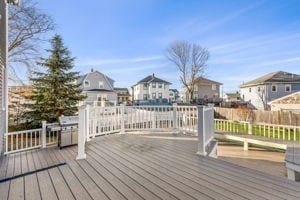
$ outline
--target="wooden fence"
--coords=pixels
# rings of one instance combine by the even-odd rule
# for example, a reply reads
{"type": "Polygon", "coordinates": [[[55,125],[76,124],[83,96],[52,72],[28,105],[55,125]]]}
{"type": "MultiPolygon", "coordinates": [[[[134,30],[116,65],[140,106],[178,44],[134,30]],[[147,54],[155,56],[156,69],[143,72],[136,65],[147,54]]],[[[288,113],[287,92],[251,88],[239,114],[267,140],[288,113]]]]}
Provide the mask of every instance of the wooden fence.
{"type": "Polygon", "coordinates": [[[252,121],[255,123],[279,124],[284,125],[300,126],[300,114],[298,113],[289,112],[285,111],[270,111],[256,110],[244,109],[228,108],[224,108],[216,107],[214,108],[215,112],[215,118],[220,119],[225,119],[239,121],[252,121]]]}

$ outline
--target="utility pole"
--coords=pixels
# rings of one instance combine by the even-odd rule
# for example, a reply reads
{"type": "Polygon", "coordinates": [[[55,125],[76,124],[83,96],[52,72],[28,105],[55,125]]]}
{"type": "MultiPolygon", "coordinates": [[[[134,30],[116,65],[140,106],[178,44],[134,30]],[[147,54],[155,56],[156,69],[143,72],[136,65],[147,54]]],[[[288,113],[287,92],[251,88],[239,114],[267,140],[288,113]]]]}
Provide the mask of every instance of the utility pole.
{"type": "Polygon", "coordinates": [[[8,130],[8,4],[17,5],[19,5],[19,0],[0,0],[0,156],[4,151],[4,136],[5,134],[8,130]]]}

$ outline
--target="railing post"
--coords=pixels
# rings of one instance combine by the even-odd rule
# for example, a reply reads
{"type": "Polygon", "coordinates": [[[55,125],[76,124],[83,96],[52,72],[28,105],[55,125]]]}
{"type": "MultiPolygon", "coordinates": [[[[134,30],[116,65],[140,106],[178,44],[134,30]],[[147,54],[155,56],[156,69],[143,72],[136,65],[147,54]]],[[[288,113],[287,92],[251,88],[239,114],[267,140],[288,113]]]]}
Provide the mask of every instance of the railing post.
{"type": "Polygon", "coordinates": [[[151,130],[156,129],[156,121],[155,117],[156,119],[155,107],[152,112],[151,110],[151,123],[152,121],[151,125],[152,123],[151,129],[153,129],[151,130]]]}
{"type": "Polygon", "coordinates": [[[197,154],[200,155],[206,155],[205,146],[205,121],[204,110],[204,106],[197,106],[198,118],[198,123],[197,127],[198,135],[198,149],[197,154]]]}
{"type": "Polygon", "coordinates": [[[121,120],[121,125],[120,134],[125,134],[125,104],[120,104],[120,108],[121,120]]]}
{"type": "Polygon", "coordinates": [[[177,126],[177,103],[174,103],[173,106],[173,128],[175,131],[178,127],[177,126]]]}
{"type": "Polygon", "coordinates": [[[47,122],[46,121],[42,121],[42,134],[41,132],[42,136],[41,135],[42,142],[41,140],[42,144],[42,148],[46,148],[46,130],[47,122]]]}
{"type": "Polygon", "coordinates": [[[80,108],[79,106],[79,116],[78,133],[78,153],[76,159],[84,159],[86,158],[85,149],[85,142],[87,133],[86,132],[87,128],[86,130],[87,123],[86,118],[86,111],[85,106],[81,106],[80,108]]]}
{"type": "Polygon", "coordinates": [[[91,127],[89,126],[90,124],[90,106],[88,103],[86,106],[85,113],[86,127],[85,125],[86,131],[86,140],[88,143],[91,139],[90,138],[90,132],[91,128],[90,130],[91,127]]]}
{"type": "Polygon", "coordinates": [[[254,122],[250,121],[248,123],[248,134],[251,135],[252,135],[253,131],[253,123],[254,122]]]}

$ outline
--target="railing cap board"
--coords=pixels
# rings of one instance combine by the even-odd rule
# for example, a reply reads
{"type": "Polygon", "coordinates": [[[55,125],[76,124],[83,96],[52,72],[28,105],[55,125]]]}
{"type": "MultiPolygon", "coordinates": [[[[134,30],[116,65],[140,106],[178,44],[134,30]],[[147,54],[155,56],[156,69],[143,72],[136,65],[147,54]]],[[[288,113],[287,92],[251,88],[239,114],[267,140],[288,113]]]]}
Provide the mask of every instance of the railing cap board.
{"type": "Polygon", "coordinates": [[[13,135],[18,134],[31,132],[42,131],[42,128],[38,128],[40,129],[35,129],[25,130],[13,132],[6,133],[6,135],[13,135]]]}

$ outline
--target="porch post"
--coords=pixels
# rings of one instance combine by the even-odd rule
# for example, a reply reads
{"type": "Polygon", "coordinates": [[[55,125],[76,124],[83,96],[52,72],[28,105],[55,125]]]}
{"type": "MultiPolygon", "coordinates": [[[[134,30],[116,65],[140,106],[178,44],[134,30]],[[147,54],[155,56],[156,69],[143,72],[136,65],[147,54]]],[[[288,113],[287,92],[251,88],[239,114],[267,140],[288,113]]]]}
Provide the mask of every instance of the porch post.
{"type": "Polygon", "coordinates": [[[206,155],[205,146],[205,121],[204,110],[204,106],[197,106],[198,114],[198,124],[197,128],[198,136],[198,149],[197,154],[205,156],[206,155]]]}
{"type": "Polygon", "coordinates": [[[177,126],[177,103],[174,103],[173,106],[173,128],[175,131],[178,127],[177,126]]]}
{"type": "Polygon", "coordinates": [[[46,121],[42,121],[42,148],[46,148],[46,126],[47,122],[46,121]]]}
{"type": "Polygon", "coordinates": [[[121,125],[120,134],[125,134],[125,104],[121,103],[123,104],[120,104],[121,119],[121,125]]]}
{"type": "Polygon", "coordinates": [[[91,139],[90,138],[90,133],[91,129],[90,129],[91,127],[89,126],[90,118],[90,106],[88,103],[86,106],[85,113],[86,127],[85,125],[86,131],[86,140],[88,143],[91,139]]]}
{"type": "Polygon", "coordinates": [[[80,106],[79,109],[79,116],[78,133],[78,153],[76,158],[77,160],[81,159],[85,159],[86,158],[85,149],[85,141],[87,133],[86,132],[87,128],[86,130],[87,123],[86,118],[86,111],[85,106],[80,106]]]}

